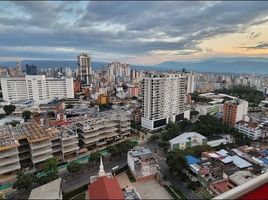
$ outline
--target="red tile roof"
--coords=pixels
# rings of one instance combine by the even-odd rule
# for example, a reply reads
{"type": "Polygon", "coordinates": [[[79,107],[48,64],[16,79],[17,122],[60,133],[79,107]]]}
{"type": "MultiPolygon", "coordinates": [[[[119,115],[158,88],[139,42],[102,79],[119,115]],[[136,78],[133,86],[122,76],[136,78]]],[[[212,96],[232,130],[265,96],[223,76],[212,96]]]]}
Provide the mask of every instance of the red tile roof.
{"type": "Polygon", "coordinates": [[[99,177],[97,181],[94,182],[88,186],[89,198],[92,199],[124,199],[124,195],[116,178],[109,178],[105,176],[101,177],[99,177]]]}

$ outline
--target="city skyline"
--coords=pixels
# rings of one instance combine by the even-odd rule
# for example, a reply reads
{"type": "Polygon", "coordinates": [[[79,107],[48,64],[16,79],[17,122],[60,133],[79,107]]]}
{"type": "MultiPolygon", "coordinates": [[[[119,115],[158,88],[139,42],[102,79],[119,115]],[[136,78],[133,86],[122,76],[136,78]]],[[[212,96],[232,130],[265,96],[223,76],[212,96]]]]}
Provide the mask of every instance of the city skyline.
{"type": "Polygon", "coordinates": [[[268,11],[268,2],[158,2],[52,2],[17,2],[1,2],[0,11],[1,42],[0,49],[0,61],[16,60],[16,58],[27,59],[51,59],[74,60],[76,56],[82,52],[87,52],[96,60],[110,61],[117,60],[134,64],[150,65],[166,61],[193,60],[218,57],[268,57],[268,51],[268,11]]]}

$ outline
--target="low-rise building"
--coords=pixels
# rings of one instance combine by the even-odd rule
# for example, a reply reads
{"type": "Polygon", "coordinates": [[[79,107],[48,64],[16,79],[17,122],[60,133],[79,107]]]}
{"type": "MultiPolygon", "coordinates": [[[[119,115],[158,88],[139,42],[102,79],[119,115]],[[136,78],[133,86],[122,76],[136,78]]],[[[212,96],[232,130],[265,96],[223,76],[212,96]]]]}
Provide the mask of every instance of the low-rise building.
{"type": "Polygon", "coordinates": [[[239,122],[235,124],[235,127],[238,132],[245,135],[250,138],[250,139],[255,140],[259,139],[261,136],[261,129],[259,128],[257,123],[248,122],[244,121],[239,121],[239,122]]]}
{"type": "Polygon", "coordinates": [[[62,193],[62,189],[61,178],[59,178],[55,180],[43,185],[32,190],[30,196],[29,195],[29,200],[42,199],[50,199],[59,200],[63,199],[62,193]]]}
{"type": "Polygon", "coordinates": [[[185,148],[199,145],[203,145],[207,144],[207,138],[204,136],[196,132],[186,132],[174,138],[169,141],[170,145],[170,149],[172,150],[176,148],[181,149],[185,149],[185,148]]]}
{"type": "Polygon", "coordinates": [[[157,173],[157,162],[152,153],[149,149],[142,147],[135,147],[135,148],[128,152],[128,157],[127,159],[129,168],[131,172],[137,181],[140,181],[148,179],[154,178],[157,173]]]}

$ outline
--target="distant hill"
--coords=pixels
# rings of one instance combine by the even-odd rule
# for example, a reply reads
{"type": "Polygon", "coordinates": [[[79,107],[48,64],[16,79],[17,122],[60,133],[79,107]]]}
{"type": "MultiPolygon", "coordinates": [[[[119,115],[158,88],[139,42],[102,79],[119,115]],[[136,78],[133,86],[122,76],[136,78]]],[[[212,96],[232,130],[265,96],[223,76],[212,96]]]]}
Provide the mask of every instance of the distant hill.
{"type": "MultiPolygon", "coordinates": [[[[60,60],[25,60],[21,61],[21,63],[24,68],[26,64],[32,64],[37,66],[40,68],[52,68],[56,67],[61,68],[69,67],[73,69],[76,69],[77,67],[77,61],[72,60],[68,61],[60,60]]],[[[92,61],[92,68],[95,69],[100,69],[106,65],[107,64],[106,62],[96,61],[92,61]]],[[[14,66],[16,65],[16,61],[6,61],[8,62],[4,62],[0,63],[0,66],[7,67],[14,66]]]]}
{"type": "Polygon", "coordinates": [[[220,61],[212,60],[209,60],[200,62],[192,63],[186,63],[173,61],[169,62],[165,62],[152,66],[157,70],[161,71],[174,70],[182,70],[180,69],[184,68],[187,70],[192,70],[200,72],[213,72],[234,73],[249,73],[264,74],[268,74],[268,62],[264,60],[260,61],[236,60],[228,60],[220,61]]]}
{"type": "MultiPolygon", "coordinates": [[[[268,58],[253,58],[245,57],[238,58],[218,58],[208,59],[201,61],[169,61],[161,63],[155,65],[147,66],[134,65],[131,67],[138,70],[157,71],[182,70],[184,68],[187,70],[191,70],[199,72],[205,72],[242,73],[268,74],[268,58]]],[[[23,67],[27,64],[32,64],[36,65],[41,68],[68,67],[75,69],[77,68],[77,62],[74,60],[69,61],[55,60],[24,60],[21,62],[23,67]]],[[[98,69],[105,68],[107,64],[106,62],[96,61],[92,61],[92,69],[98,69]]],[[[0,62],[0,66],[8,67],[17,65],[15,61],[10,61],[6,62],[0,62]]]]}

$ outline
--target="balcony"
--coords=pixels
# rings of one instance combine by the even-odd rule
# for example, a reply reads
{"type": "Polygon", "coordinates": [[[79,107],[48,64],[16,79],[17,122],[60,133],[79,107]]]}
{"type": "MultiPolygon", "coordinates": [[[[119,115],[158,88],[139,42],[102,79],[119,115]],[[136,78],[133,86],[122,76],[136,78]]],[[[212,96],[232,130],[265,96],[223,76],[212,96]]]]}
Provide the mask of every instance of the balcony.
{"type": "Polygon", "coordinates": [[[63,148],[63,152],[64,154],[70,152],[78,150],[80,148],[76,145],[71,145],[73,146],[68,146],[67,148],[63,148]]]}
{"type": "Polygon", "coordinates": [[[32,157],[33,164],[34,163],[38,163],[46,160],[47,159],[52,158],[53,157],[51,153],[46,153],[48,154],[44,154],[37,156],[32,157]]]}
{"type": "Polygon", "coordinates": [[[33,157],[48,153],[51,153],[52,151],[52,149],[50,148],[44,148],[46,149],[42,148],[44,149],[35,150],[31,152],[31,153],[33,157]]]}
{"type": "Polygon", "coordinates": [[[3,158],[8,157],[14,155],[18,155],[18,152],[16,148],[8,150],[4,151],[1,151],[0,154],[0,158],[3,158]]]}
{"type": "Polygon", "coordinates": [[[45,141],[47,142],[39,142],[33,143],[30,145],[32,150],[42,148],[47,146],[51,146],[51,142],[49,141],[45,141]]]}
{"type": "Polygon", "coordinates": [[[73,140],[68,140],[63,142],[62,145],[63,146],[67,146],[73,144],[78,144],[78,140],[76,139],[71,139],[73,140]]]}
{"type": "Polygon", "coordinates": [[[19,163],[15,163],[17,164],[7,165],[3,167],[0,167],[0,174],[2,174],[14,171],[20,169],[20,167],[19,163]]]}
{"type": "Polygon", "coordinates": [[[9,165],[10,164],[19,162],[19,158],[16,156],[12,156],[14,157],[5,158],[1,158],[0,161],[0,168],[2,166],[9,165]]]}

